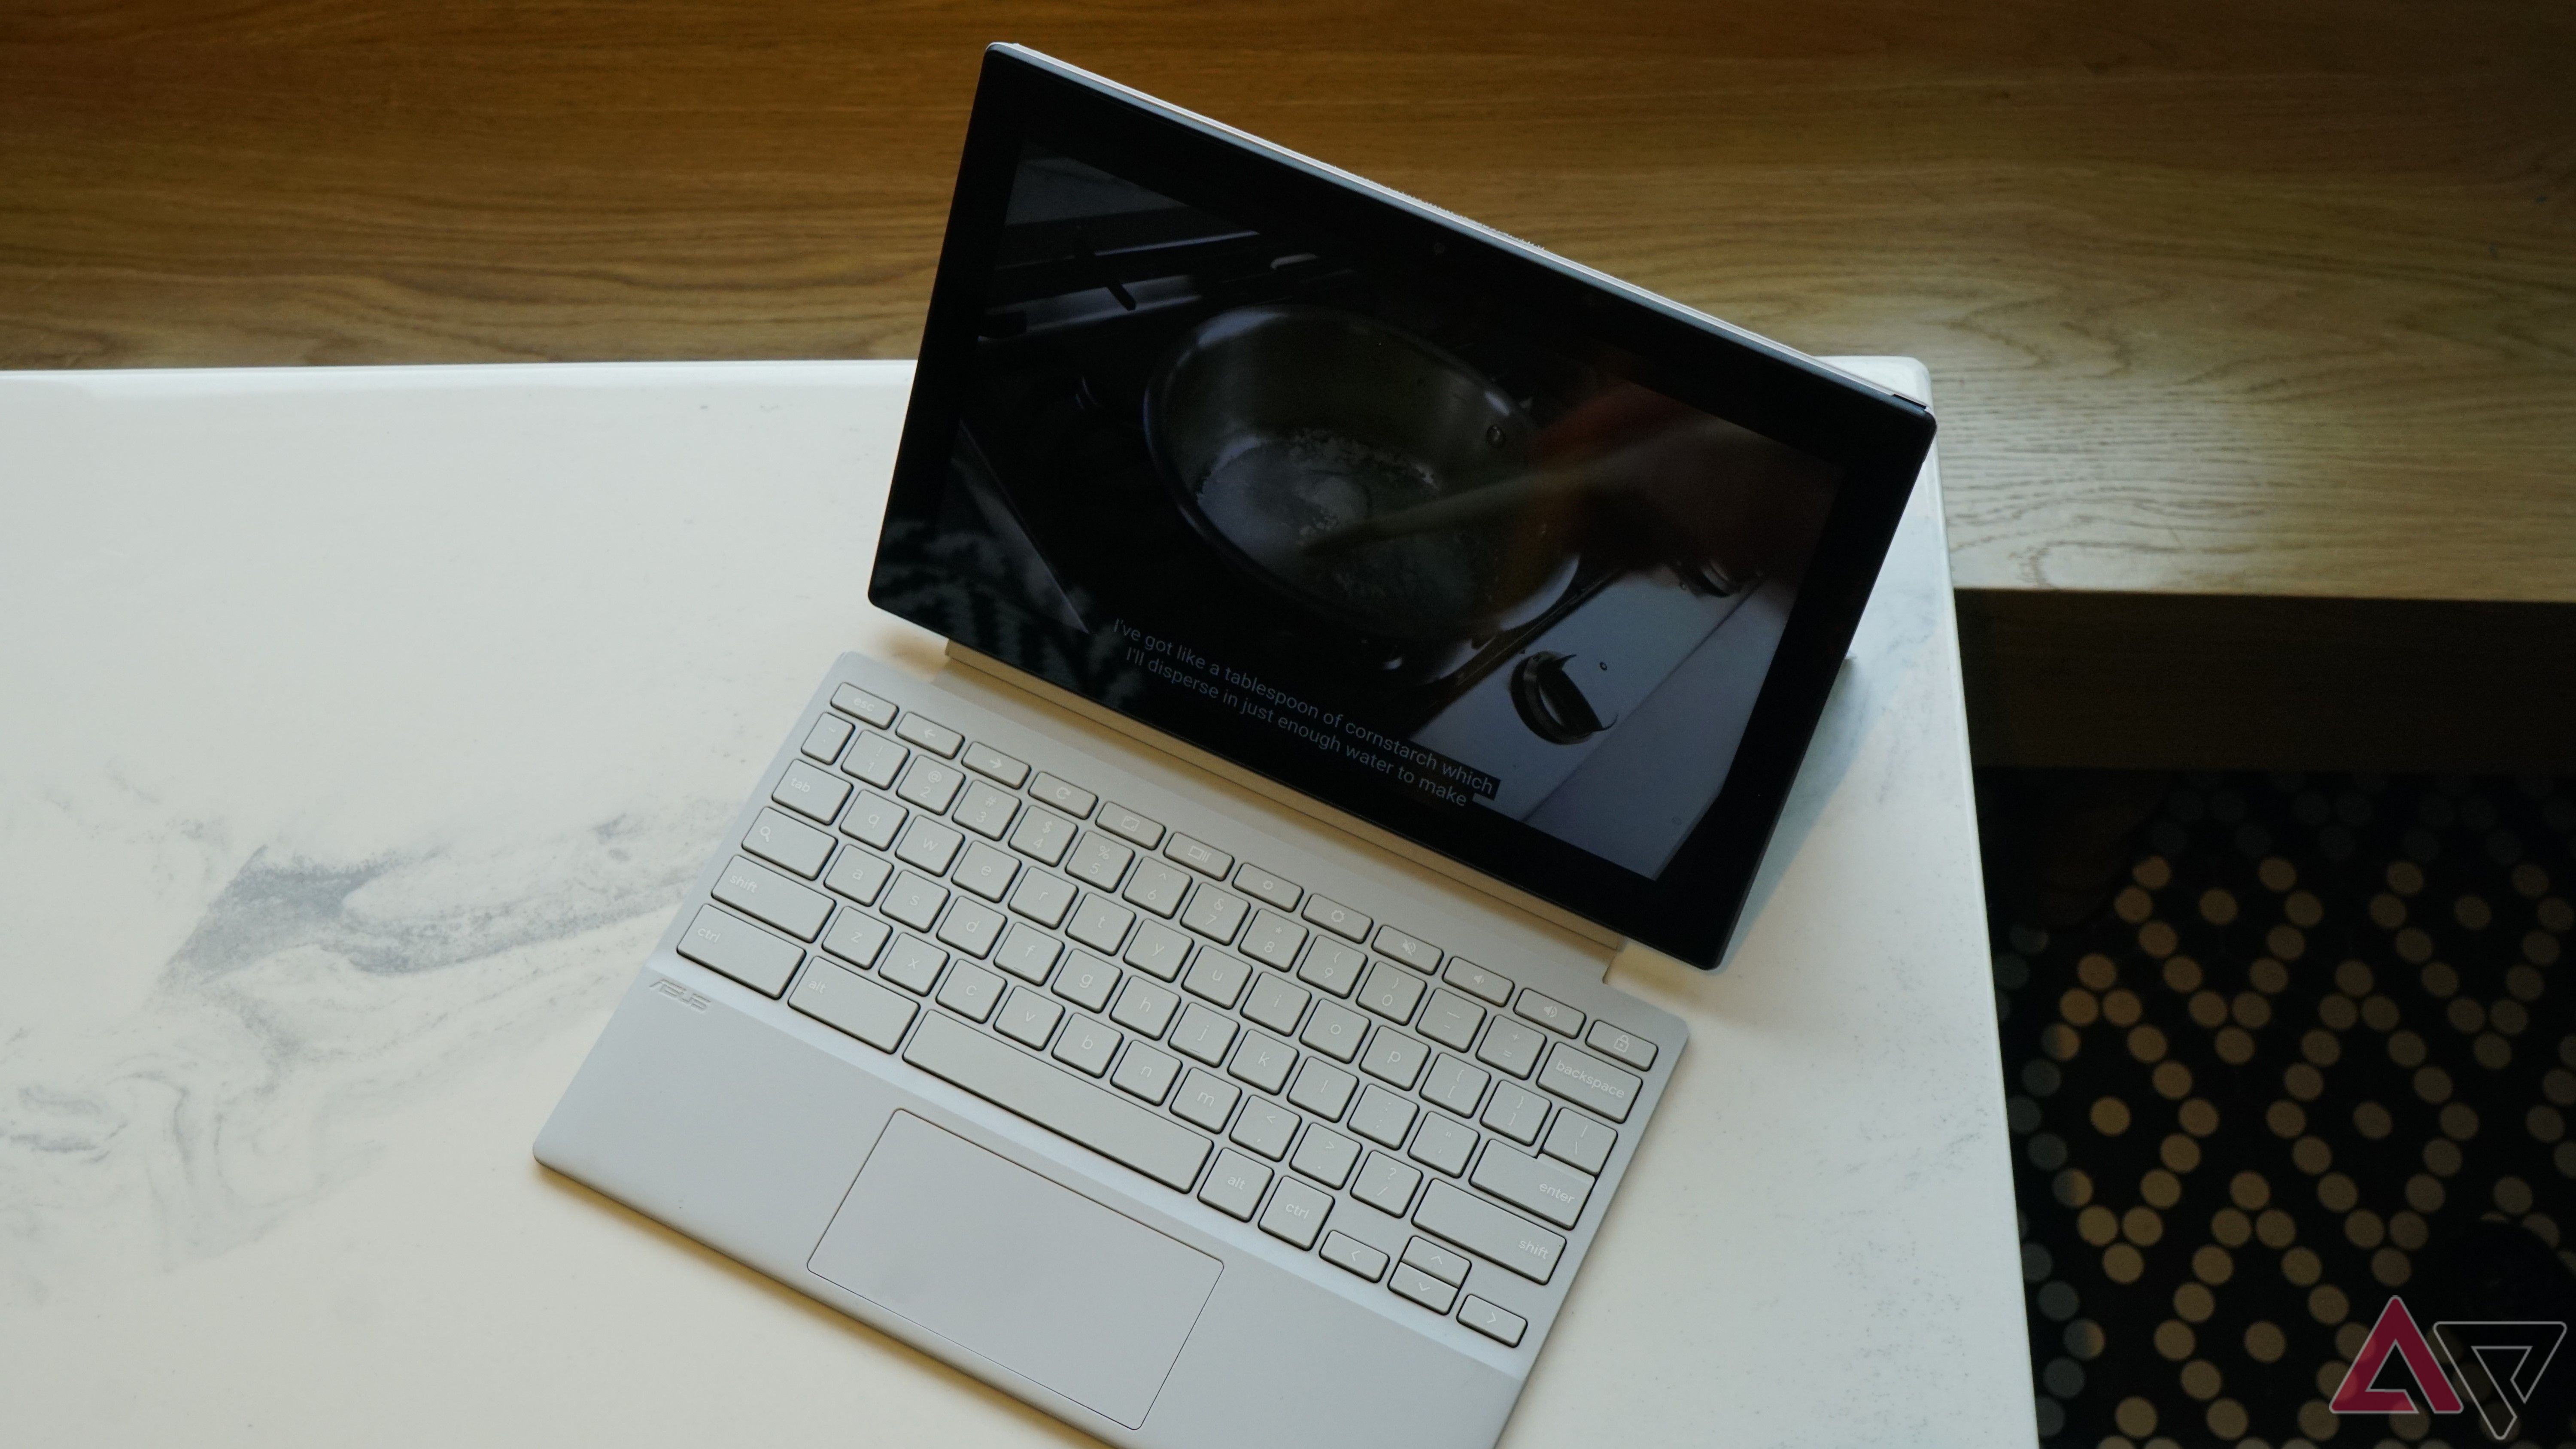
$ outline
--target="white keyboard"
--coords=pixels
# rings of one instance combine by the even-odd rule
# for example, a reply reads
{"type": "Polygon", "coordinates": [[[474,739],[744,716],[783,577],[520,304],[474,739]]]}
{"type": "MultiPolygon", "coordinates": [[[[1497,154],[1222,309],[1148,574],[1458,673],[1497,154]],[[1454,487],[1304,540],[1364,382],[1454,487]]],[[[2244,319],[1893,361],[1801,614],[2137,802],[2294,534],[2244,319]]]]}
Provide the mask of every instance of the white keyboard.
{"type": "Polygon", "coordinates": [[[1512,974],[1371,918],[1394,904],[1333,899],[1259,863],[1094,791],[1073,751],[1040,767],[852,684],[838,685],[678,940],[678,953],[866,1044],[1406,1300],[1515,1347],[1528,1320],[1464,1287],[1477,1258],[1539,1286],[1553,1283],[1615,1148],[1643,1125],[1639,1094],[1659,1062],[1657,1043],[1516,981],[1512,974]],[[1337,1231],[1335,1212],[1351,1201],[1404,1225],[1402,1243],[1337,1231]]]}

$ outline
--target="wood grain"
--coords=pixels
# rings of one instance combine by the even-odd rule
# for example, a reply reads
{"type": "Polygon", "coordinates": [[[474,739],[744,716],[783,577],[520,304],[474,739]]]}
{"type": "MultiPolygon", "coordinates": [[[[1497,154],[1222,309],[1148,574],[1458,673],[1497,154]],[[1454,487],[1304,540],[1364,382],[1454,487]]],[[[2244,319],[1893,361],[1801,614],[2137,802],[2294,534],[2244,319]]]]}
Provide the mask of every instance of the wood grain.
{"type": "Polygon", "coordinates": [[[860,3],[797,0],[17,0],[0,17],[0,365],[35,367],[887,355],[913,350],[981,43],[1014,37],[1432,199],[1814,352],[1913,352],[1937,378],[1956,576],[1964,588],[2576,603],[2576,6],[2485,1],[2197,0],[2122,8],[2073,0],[1510,3],[860,3]]]}

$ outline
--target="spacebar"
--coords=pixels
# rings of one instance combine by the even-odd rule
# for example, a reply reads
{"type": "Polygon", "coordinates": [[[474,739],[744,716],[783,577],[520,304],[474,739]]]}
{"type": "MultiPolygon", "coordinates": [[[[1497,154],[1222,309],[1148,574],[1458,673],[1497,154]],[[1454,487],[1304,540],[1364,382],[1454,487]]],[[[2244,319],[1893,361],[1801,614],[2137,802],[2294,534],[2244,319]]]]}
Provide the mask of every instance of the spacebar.
{"type": "Polygon", "coordinates": [[[905,1055],[905,1060],[965,1090],[1186,1193],[1210,1151],[1209,1140],[935,1012],[924,1019],[905,1055]]]}

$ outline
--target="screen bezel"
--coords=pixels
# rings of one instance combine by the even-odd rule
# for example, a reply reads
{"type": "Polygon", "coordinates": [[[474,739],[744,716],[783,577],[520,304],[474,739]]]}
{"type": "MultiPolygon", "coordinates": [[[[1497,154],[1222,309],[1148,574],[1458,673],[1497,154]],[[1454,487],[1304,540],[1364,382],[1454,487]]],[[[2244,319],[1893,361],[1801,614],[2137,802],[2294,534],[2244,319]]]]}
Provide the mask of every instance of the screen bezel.
{"type": "MultiPolygon", "coordinates": [[[[1612,346],[1635,381],[1817,457],[1840,470],[1837,497],[1720,792],[1658,878],[1646,878],[1519,822],[1368,792],[1324,758],[1200,735],[1148,714],[1121,712],[1653,948],[1705,968],[1718,964],[1934,434],[1928,408],[1847,377],[1801,355],[1492,231],[1016,46],[992,46],[985,55],[890,489],[887,520],[933,518],[941,500],[960,402],[972,376],[983,290],[1024,142],[1031,136],[1149,187],[1264,231],[1315,235],[1385,276],[1509,296],[1535,329],[1612,346]]],[[[888,608],[873,574],[870,601],[888,608]]]]}

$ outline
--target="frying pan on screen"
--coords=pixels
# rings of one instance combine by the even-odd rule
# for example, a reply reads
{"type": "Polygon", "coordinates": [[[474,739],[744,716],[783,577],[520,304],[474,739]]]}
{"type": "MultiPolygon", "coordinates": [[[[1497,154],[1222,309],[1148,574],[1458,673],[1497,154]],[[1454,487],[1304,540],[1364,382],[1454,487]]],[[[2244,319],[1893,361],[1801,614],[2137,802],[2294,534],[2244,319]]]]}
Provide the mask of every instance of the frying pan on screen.
{"type": "Polygon", "coordinates": [[[1361,523],[1465,494],[1526,473],[1535,427],[1516,401],[1471,366],[1433,343],[1361,314],[1314,306],[1264,305],[1233,309],[1199,323],[1157,366],[1145,390],[1144,429],[1167,490],[1186,521],[1247,578],[1278,598],[1323,619],[1383,637],[1421,641],[1480,637],[1535,615],[1566,590],[1576,570],[1575,532],[1561,516],[1542,510],[1486,511],[1450,527],[1423,529],[1321,553],[1303,545],[1361,523]]]}

